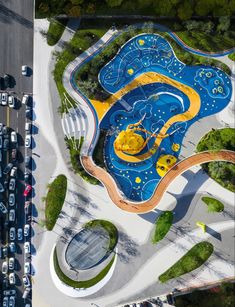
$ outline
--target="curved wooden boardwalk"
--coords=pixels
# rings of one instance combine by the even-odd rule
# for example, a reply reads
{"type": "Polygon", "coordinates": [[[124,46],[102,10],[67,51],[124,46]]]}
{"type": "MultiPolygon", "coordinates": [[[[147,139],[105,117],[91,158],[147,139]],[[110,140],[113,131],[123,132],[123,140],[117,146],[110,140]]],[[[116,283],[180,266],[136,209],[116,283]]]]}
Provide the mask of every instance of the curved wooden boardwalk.
{"type": "Polygon", "coordinates": [[[235,163],[235,152],[226,150],[222,150],[217,152],[212,152],[207,151],[195,154],[179,162],[172,167],[161,180],[155,190],[153,196],[149,200],[141,202],[135,202],[124,199],[117,186],[115,181],[107,171],[96,165],[94,163],[91,156],[82,156],[81,161],[86,171],[96,178],[101,181],[106,188],[111,199],[116,206],[125,211],[139,214],[148,212],[155,208],[158,205],[166,190],[175,178],[193,166],[213,161],[225,161],[235,163]]]}

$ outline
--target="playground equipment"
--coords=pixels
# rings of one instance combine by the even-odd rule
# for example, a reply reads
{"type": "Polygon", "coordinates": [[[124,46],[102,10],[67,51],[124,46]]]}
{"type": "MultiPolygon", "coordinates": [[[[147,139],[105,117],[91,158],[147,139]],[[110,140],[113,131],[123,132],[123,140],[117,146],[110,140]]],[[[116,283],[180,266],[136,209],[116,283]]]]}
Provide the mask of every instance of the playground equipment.
{"type": "Polygon", "coordinates": [[[174,166],[174,165],[177,161],[177,158],[172,155],[161,155],[158,160],[156,164],[156,170],[158,174],[162,177],[167,173],[170,168],[174,166]]]}
{"type": "Polygon", "coordinates": [[[201,228],[204,233],[206,232],[206,224],[202,222],[198,221],[197,223],[196,221],[196,225],[201,228]]]}

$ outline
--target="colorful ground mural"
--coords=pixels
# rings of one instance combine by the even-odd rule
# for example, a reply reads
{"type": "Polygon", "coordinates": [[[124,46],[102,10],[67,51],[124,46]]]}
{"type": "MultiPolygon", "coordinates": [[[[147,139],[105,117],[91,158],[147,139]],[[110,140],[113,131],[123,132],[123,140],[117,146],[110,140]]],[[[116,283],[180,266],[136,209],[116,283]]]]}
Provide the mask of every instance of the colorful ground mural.
{"type": "Polygon", "coordinates": [[[104,157],[107,168],[126,197],[135,201],[141,201],[149,199],[152,195],[159,181],[173,165],[177,162],[180,152],[183,139],[188,128],[194,123],[201,118],[211,115],[220,111],[229,103],[231,96],[231,82],[229,77],[221,70],[207,66],[188,66],[177,59],[169,43],[158,34],[143,34],[135,37],[126,43],[112,60],[101,69],[99,76],[100,82],[104,89],[113,94],[104,104],[111,106],[100,122],[100,128],[108,130],[104,151],[104,157]]]}

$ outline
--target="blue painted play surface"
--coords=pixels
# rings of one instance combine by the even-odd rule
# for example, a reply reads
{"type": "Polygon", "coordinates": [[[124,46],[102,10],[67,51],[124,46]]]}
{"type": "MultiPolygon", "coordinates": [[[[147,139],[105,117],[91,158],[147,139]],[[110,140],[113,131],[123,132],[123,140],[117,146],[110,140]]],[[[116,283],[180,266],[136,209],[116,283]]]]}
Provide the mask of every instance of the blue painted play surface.
{"type": "MultiPolygon", "coordinates": [[[[137,201],[146,200],[150,198],[161,178],[156,171],[156,163],[161,155],[169,154],[178,157],[181,151],[174,152],[172,148],[173,143],[181,145],[187,129],[195,122],[201,118],[217,113],[227,106],[231,97],[231,82],[229,76],[219,69],[201,65],[195,66],[188,66],[178,60],[174,54],[173,50],[168,42],[160,36],[155,34],[144,34],[135,37],[126,43],[120,50],[114,59],[102,68],[99,75],[100,83],[107,92],[114,93],[128,84],[138,76],[146,72],[157,72],[192,87],[201,97],[201,107],[199,113],[192,119],[186,122],[176,122],[168,129],[167,133],[177,131],[162,141],[159,148],[149,159],[136,163],[125,162],[115,155],[113,144],[119,132],[126,129],[129,124],[133,124],[143,119],[141,127],[150,132],[158,132],[173,115],[184,113],[189,107],[189,98],[177,88],[165,83],[153,83],[139,86],[126,94],[109,109],[100,124],[100,129],[108,129],[104,151],[105,162],[108,170],[115,179],[120,188],[127,198],[137,201]]],[[[140,154],[150,149],[155,141],[153,137],[140,154]]],[[[145,132],[139,132],[145,138],[145,132]]]]}

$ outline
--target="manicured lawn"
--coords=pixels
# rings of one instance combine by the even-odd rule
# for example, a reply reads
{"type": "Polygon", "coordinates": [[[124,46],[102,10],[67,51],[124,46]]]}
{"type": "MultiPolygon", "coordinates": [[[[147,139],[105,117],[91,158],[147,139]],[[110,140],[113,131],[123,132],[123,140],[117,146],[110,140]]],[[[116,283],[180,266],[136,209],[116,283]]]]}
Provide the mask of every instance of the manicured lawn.
{"type": "Polygon", "coordinates": [[[63,18],[65,19],[51,19],[50,22],[49,28],[47,34],[47,41],[48,45],[52,46],[56,44],[58,42],[62,35],[67,24],[68,20],[68,18],[63,18]]]}
{"type": "MultiPolygon", "coordinates": [[[[106,29],[83,29],[77,31],[69,43],[65,47],[63,51],[57,55],[57,60],[53,74],[54,74],[54,78],[57,86],[58,91],[60,95],[61,101],[64,101],[64,93],[66,93],[62,83],[62,76],[66,66],[78,56],[86,50],[97,41],[101,38],[106,31],[106,29]]],[[[66,106],[66,101],[63,103],[61,103],[60,113],[66,112],[66,107],[70,108],[71,105],[66,106]]],[[[72,105],[76,105],[76,103],[71,97],[69,99],[72,105]]]]}
{"type": "MultiPolygon", "coordinates": [[[[223,129],[213,130],[207,133],[199,142],[197,146],[197,151],[199,152],[209,150],[218,150],[225,149],[235,151],[235,129],[231,128],[225,128],[223,129]]],[[[235,164],[226,162],[212,162],[202,165],[203,169],[207,172],[209,176],[221,185],[231,191],[235,193],[235,180],[234,182],[235,174],[235,164]]]]}
{"type": "Polygon", "coordinates": [[[152,239],[152,243],[155,244],[164,238],[165,236],[168,232],[172,224],[173,218],[173,212],[171,211],[166,211],[162,213],[156,221],[155,231],[152,239]]]}
{"type": "Polygon", "coordinates": [[[80,158],[80,152],[83,142],[83,137],[79,140],[77,140],[65,138],[66,143],[68,150],[69,148],[71,164],[74,172],[77,174],[78,174],[86,181],[90,183],[95,185],[100,183],[97,179],[89,175],[84,169],[81,163],[80,158]],[[75,146],[76,143],[76,148],[75,146]]]}
{"type": "Polygon", "coordinates": [[[45,209],[46,227],[48,230],[52,230],[55,224],[63,206],[66,194],[67,188],[67,179],[65,175],[60,175],[56,177],[56,178],[53,182],[48,185],[48,190],[47,195],[45,201],[45,209]]]}
{"type": "Polygon", "coordinates": [[[95,227],[99,226],[104,228],[108,233],[110,238],[109,251],[112,251],[116,245],[118,240],[118,231],[116,227],[110,222],[105,220],[93,220],[89,222],[84,226],[86,228],[91,227],[95,227]]]}
{"type": "Polygon", "coordinates": [[[88,280],[80,281],[73,280],[64,274],[60,268],[57,256],[56,247],[54,250],[53,256],[54,268],[57,275],[60,280],[67,285],[72,287],[75,288],[88,288],[93,286],[103,279],[106,276],[110,269],[115,259],[115,255],[113,256],[111,260],[105,268],[97,275],[93,278],[88,280]]]}
{"type": "Polygon", "coordinates": [[[224,206],[223,203],[216,199],[211,197],[202,197],[202,201],[208,206],[208,212],[222,212],[224,210],[224,206]]]}
{"type": "Polygon", "coordinates": [[[171,267],[166,271],[162,274],[159,277],[160,282],[164,283],[171,279],[178,277],[182,275],[190,272],[196,269],[206,262],[213,252],[214,249],[212,244],[206,241],[202,241],[194,246],[179,260],[171,267]]]}

